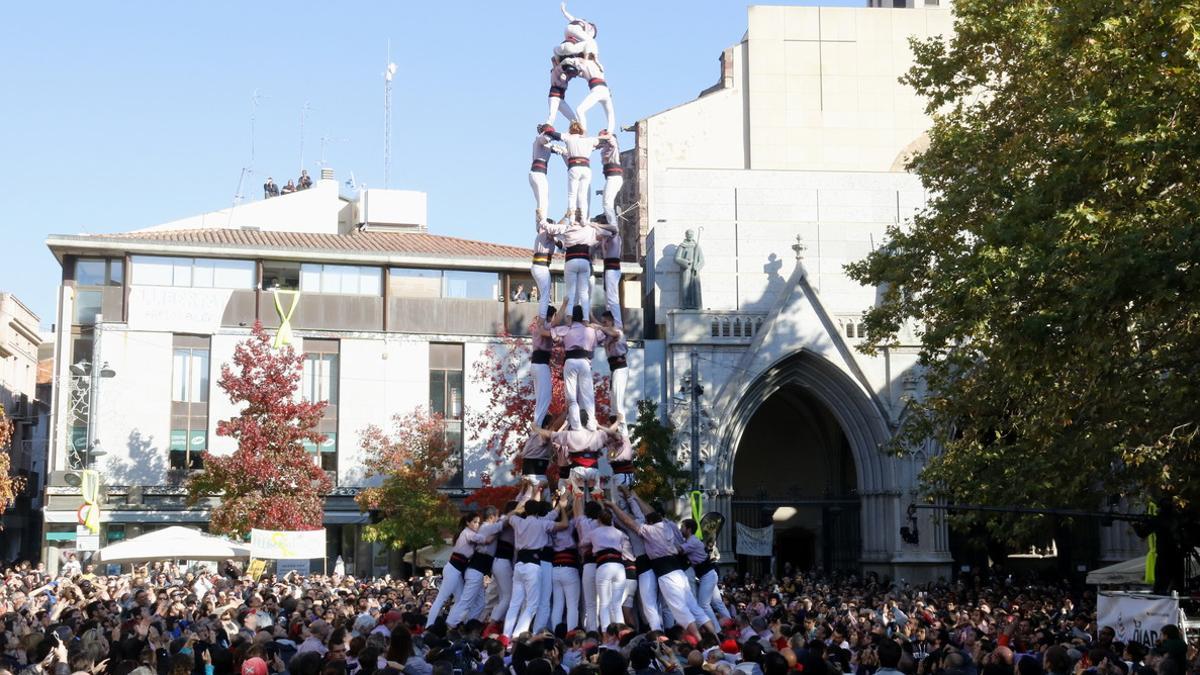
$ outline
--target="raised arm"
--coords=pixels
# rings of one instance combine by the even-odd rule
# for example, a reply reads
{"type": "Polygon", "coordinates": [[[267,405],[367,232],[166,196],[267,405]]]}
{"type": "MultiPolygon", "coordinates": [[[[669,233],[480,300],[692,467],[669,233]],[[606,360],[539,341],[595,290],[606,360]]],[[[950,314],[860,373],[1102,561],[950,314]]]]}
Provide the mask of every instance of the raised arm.
{"type": "Polygon", "coordinates": [[[607,504],[619,522],[631,530],[636,531],[640,528],[640,523],[622,510],[617,504],[608,501],[607,504]]]}
{"type": "Polygon", "coordinates": [[[574,17],[567,11],[565,2],[560,2],[560,8],[561,12],[568,22],[572,22],[575,21],[575,17],[574,17]]]}

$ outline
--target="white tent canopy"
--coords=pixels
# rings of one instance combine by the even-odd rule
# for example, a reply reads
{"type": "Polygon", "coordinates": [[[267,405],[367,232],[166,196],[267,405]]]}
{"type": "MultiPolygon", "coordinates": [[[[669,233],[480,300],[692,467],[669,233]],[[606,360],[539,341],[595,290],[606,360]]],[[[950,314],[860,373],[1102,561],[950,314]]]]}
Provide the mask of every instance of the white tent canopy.
{"type": "Polygon", "coordinates": [[[410,552],[404,556],[404,562],[410,563],[420,567],[428,567],[438,569],[444,568],[448,563],[450,557],[453,551],[453,546],[448,544],[442,544],[440,545],[433,545],[424,547],[415,551],[416,559],[414,563],[413,557],[415,552],[410,552]]]}
{"type": "Polygon", "coordinates": [[[239,543],[182,526],[172,526],[104,547],[98,553],[98,561],[105,563],[134,563],[161,560],[176,560],[217,561],[235,558],[250,558],[250,548],[248,544],[239,543]]]}
{"type": "MultiPolygon", "coordinates": [[[[1145,583],[1146,555],[1120,562],[1088,572],[1086,579],[1087,584],[1102,586],[1134,586],[1147,587],[1151,586],[1145,583]]],[[[1189,578],[1196,576],[1200,571],[1194,562],[1194,557],[1187,560],[1186,573],[1189,578]]],[[[1200,547],[1196,552],[1200,556],[1200,547]]]]}

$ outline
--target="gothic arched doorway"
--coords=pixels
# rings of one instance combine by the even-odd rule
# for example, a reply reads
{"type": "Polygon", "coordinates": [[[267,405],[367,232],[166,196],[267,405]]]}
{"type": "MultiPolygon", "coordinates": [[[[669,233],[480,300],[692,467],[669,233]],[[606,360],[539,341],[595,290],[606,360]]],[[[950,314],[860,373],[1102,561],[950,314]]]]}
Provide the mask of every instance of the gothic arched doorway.
{"type": "MultiPolygon", "coordinates": [[[[733,464],[732,521],[750,527],[774,526],[773,558],[777,574],[788,564],[798,570],[857,571],[862,547],[859,528],[860,508],[856,467],[849,439],[831,410],[810,391],[796,384],[785,384],[770,394],[752,411],[738,442],[733,464]]],[[[752,573],[765,573],[772,559],[738,555],[739,568],[752,573]]]]}

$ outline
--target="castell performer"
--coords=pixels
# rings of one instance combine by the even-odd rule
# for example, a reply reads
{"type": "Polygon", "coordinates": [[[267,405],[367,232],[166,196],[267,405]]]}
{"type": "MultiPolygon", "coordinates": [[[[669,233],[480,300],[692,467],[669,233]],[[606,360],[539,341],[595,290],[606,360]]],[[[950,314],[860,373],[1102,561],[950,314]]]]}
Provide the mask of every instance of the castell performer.
{"type": "Polygon", "coordinates": [[[564,57],[554,56],[551,61],[550,82],[548,97],[548,115],[543,125],[550,127],[557,121],[558,113],[562,112],[569,122],[577,120],[577,114],[565,100],[565,95],[571,79],[579,75],[581,71],[581,59],[572,57],[564,57]]]}
{"type": "Polygon", "coordinates": [[[592,249],[596,242],[596,231],[590,222],[573,222],[562,235],[560,240],[565,249],[564,278],[566,287],[565,291],[564,306],[580,307],[583,312],[583,320],[587,320],[590,314],[592,275],[592,249]]]}
{"type": "MultiPolygon", "coordinates": [[[[522,464],[521,469],[523,480],[539,490],[549,482],[548,473],[554,451],[553,445],[550,441],[539,434],[531,432],[521,451],[522,464]]],[[[548,428],[560,428],[565,422],[555,425],[551,416],[546,414],[539,425],[548,428]]]]}
{"type": "Polygon", "coordinates": [[[505,524],[498,517],[498,513],[496,507],[486,507],[481,514],[482,521],[476,531],[476,535],[484,538],[483,542],[475,544],[473,553],[469,558],[464,577],[463,588],[451,609],[447,618],[447,626],[456,627],[466,620],[477,618],[482,612],[485,606],[484,576],[490,576],[497,546],[496,542],[505,524]]]}
{"type": "MultiPolygon", "coordinates": [[[[535,320],[532,333],[531,374],[534,384],[535,406],[534,420],[545,427],[544,419],[548,413],[552,395],[552,378],[550,362],[554,343],[552,329],[556,323],[552,321],[557,313],[553,307],[546,307],[547,316],[545,320],[540,317],[535,320]]],[[[550,475],[544,471],[540,475],[550,475]]]]}
{"type": "Polygon", "coordinates": [[[700,639],[699,627],[703,626],[715,634],[717,626],[710,622],[706,614],[698,607],[690,589],[687,577],[680,567],[677,533],[663,518],[660,513],[644,507],[636,495],[631,493],[629,504],[635,515],[626,514],[618,505],[612,505],[614,513],[619,520],[642,536],[646,554],[657,577],[659,592],[677,623],[698,640],[700,639]]]}
{"type": "Polygon", "coordinates": [[[583,491],[586,483],[590,483],[595,487],[593,492],[598,492],[599,472],[597,468],[600,454],[606,447],[610,436],[619,433],[612,427],[603,427],[597,430],[587,429],[570,429],[554,432],[536,426],[534,431],[565,449],[568,454],[571,470],[570,474],[571,488],[576,491],[583,491]]]}
{"type": "Polygon", "coordinates": [[[698,603],[710,620],[716,625],[720,625],[720,619],[729,618],[730,614],[721,597],[718,588],[718,577],[713,547],[707,546],[696,537],[697,523],[691,518],[681,521],[681,528],[684,541],[682,549],[691,565],[698,587],[696,594],[698,603]]]}
{"type": "Polygon", "coordinates": [[[559,8],[568,22],[564,30],[564,39],[554,50],[555,55],[561,57],[581,57],[598,60],[599,56],[596,38],[598,32],[595,24],[572,16],[566,9],[566,3],[562,2],[559,8]]]}
{"type": "Polygon", "coordinates": [[[503,526],[496,540],[496,545],[492,567],[492,579],[497,588],[496,604],[489,617],[492,625],[501,631],[510,604],[513,582],[513,568],[515,553],[513,531],[507,520],[507,516],[517,508],[517,500],[512,500],[505,505],[504,512],[499,520],[503,526]]]}
{"type": "Polygon", "coordinates": [[[582,563],[581,578],[583,605],[583,628],[588,631],[596,631],[598,626],[597,615],[596,570],[597,565],[589,540],[589,532],[600,523],[598,519],[602,510],[600,503],[594,500],[583,503],[583,491],[575,491],[574,513],[578,514],[574,521],[575,529],[582,563]]]}
{"type": "Polygon", "coordinates": [[[429,610],[426,627],[433,626],[443,606],[452,597],[461,598],[464,579],[470,557],[474,553],[476,544],[486,543],[488,536],[479,534],[480,518],[475,512],[462,517],[460,521],[461,530],[455,542],[450,559],[442,571],[442,578],[437,595],[429,610]]]}
{"type": "Polygon", "coordinates": [[[561,514],[550,510],[547,504],[531,497],[541,496],[532,490],[530,494],[523,495],[515,511],[506,518],[513,532],[516,561],[514,568],[512,595],[505,620],[503,634],[507,636],[519,635],[530,630],[539,602],[541,591],[541,570],[540,559],[542,550],[548,543],[550,533],[568,527],[565,511],[561,514]]]}
{"type": "Polygon", "coordinates": [[[602,314],[602,320],[598,330],[603,333],[602,342],[605,350],[610,371],[610,409],[623,425],[625,421],[624,415],[625,395],[628,378],[627,355],[628,349],[624,334],[611,310],[605,310],[602,314]]]}
{"type": "Polygon", "coordinates": [[[601,509],[596,526],[589,530],[587,544],[591,549],[597,565],[596,580],[599,608],[599,630],[604,631],[610,624],[624,622],[622,608],[626,595],[626,563],[633,561],[634,557],[629,538],[625,533],[613,526],[613,515],[611,511],[601,509]]]}
{"type": "Polygon", "coordinates": [[[533,253],[530,271],[538,292],[538,317],[545,318],[548,322],[550,318],[547,314],[550,299],[551,279],[550,267],[556,245],[554,238],[566,232],[567,227],[556,224],[549,220],[544,220],[538,225],[533,247],[533,253]]]}
{"type": "Polygon", "coordinates": [[[619,234],[617,226],[612,224],[607,215],[599,215],[593,221],[596,231],[598,253],[603,257],[605,304],[607,311],[613,314],[616,327],[621,328],[623,324],[620,302],[621,260],[622,239],[619,234]]]}
{"type": "Polygon", "coordinates": [[[598,103],[602,105],[605,111],[606,119],[606,129],[613,133],[617,131],[615,111],[610,90],[605,79],[603,66],[597,61],[590,59],[581,59],[579,77],[586,79],[589,87],[589,92],[583,100],[579,103],[574,112],[576,119],[586,124],[588,110],[598,103]]]}
{"type": "Polygon", "coordinates": [[[564,622],[568,630],[573,630],[579,627],[579,610],[581,586],[580,577],[581,559],[575,537],[575,526],[580,518],[572,517],[570,521],[572,526],[551,534],[552,560],[552,607],[548,626],[552,629],[564,622]]]}
{"type": "Polygon", "coordinates": [[[591,364],[594,349],[602,334],[598,329],[585,322],[583,309],[577,304],[572,310],[570,325],[553,327],[552,332],[556,341],[562,340],[566,351],[562,374],[565,393],[567,399],[569,427],[574,430],[581,428],[581,411],[587,415],[587,427],[593,431],[597,426],[595,415],[595,394],[591,364]]]}
{"type": "Polygon", "coordinates": [[[549,159],[557,148],[550,142],[562,139],[550,124],[542,124],[537,126],[537,134],[533,140],[531,164],[528,177],[535,199],[535,225],[540,228],[549,213],[549,189],[547,175],[549,159]]]}
{"type": "Polygon", "coordinates": [[[622,488],[632,488],[634,480],[634,454],[628,434],[627,428],[615,414],[608,419],[611,425],[618,433],[614,436],[610,436],[608,448],[609,452],[609,463],[612,473],[610,483],[611,489],[610,498],[613,503],[622,503],[619,497],[622,488]]]}
{"type": "Polygon", "coordinates": [[[584,122],[580,119],[571,122],[568,133],[563,136],[568,170],[567,210],[560,222],[564,224],[574,221],[583,221],[587,219],[589,208],[589,195],[591,183],[590,155],[598,146],[603,137],[587,137],[584,122]]]}

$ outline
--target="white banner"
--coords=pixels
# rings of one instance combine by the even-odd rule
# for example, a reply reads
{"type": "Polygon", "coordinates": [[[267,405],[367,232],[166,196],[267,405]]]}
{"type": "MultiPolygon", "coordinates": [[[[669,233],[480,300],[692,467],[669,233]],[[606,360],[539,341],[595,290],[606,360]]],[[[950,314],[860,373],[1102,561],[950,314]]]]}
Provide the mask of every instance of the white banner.
{"type": "Polygon", "coordinates": [[[324,558],[326,550],[326,535],[324,529],[305,531],[274,531],[254,529],[251,532],[251,557],[258,559],[292,560],[324,558]]]}
{"type": "Polygon", "coordinates": [[[739,523],[736,526],[737,541],[736,546],[736,554],[743,555],[771,557],[773,552],[774,529],[773,525],[760,528],[751,528],[739,523]]]}
{"type": "Polygon", "coordinates": [[[231,289],[209,288],[183,288],[135,285],[130,287],[129,294],[127,326],[131,330],[161,330],[168,329],[180,332],[213,333],[219,330],[226,307],[233,293],[231,289]]]}
{"type": "Polygon", "coordinates": [[[1134,641],[1147,645],[1155,645],[1159,640],[1163,626],[1169,624],[1179,625],[1180,621],[1178,598],[1141,594],[1125,594],[1100,592],[1097,601],[1097,627],[1111,627],[1116,633],[1116,641],[1127,643],[1134,641]]]}

